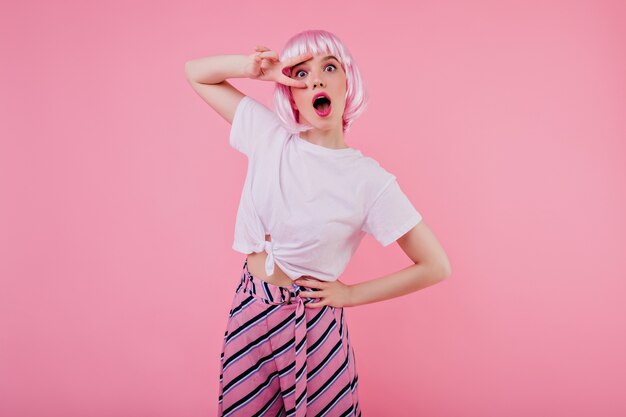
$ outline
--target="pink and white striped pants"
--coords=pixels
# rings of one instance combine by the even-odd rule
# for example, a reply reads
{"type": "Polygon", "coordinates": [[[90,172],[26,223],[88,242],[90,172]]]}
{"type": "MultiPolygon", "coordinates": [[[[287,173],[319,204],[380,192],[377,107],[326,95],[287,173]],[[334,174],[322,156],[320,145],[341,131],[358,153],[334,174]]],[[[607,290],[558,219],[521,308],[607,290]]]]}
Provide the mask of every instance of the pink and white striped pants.
{"type": "Polygon", "coordinates": [[[268,283],[251,275],[247,268],[246,258],[229,314],[221,353],[218,410],[218,417],[285,416],[351,416],[362,417],[358,399],[358,380],[354,351],[350,341],[343,308],[324,306],[320,308],[304,308],[307,303],[320,301],[316,298],[300,297],[300,291],[316,291],[317,289],[294,284],[288,287],[282,287],[268,283]]]}

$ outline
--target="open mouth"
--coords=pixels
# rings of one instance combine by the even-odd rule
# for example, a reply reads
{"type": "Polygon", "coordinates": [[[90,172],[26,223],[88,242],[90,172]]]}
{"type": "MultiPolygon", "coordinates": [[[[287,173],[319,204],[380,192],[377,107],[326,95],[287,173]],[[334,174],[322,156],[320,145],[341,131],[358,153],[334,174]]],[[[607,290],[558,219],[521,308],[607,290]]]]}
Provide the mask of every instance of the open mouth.
{"type": "Polygon", "coordinates": [[[313,106],[317,114],[321,117],[325,117],[329,115],[331,110],[331,102],[329,97],[324,93],[320,93],[314,97],[313,102],[313,106]]]}

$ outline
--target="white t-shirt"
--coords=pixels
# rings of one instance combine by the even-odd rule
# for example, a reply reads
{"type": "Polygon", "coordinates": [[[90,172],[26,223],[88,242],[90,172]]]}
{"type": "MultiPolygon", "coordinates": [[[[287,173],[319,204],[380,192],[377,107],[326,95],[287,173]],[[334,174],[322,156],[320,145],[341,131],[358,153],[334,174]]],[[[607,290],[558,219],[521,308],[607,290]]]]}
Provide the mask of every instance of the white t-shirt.
{"type": "Polygon", "coordinates": [[[382,168],[378,162],[353,148],[333,149],[314,144],[286,130],[275,113],[265,105],[249,96],[244,96],[237,108],[232,123],[229,140],[231,146],[247,156],[248,168],[236,218],[233,249],[244,254],[264,251],[268,253],[265,268],[267,275],[274,274],[274,262],[292,279],[307,275],[326,281],[334,281],[341,275],[365,234],[370,233],[382,246],[387,246],[407,232],[423,219],[400,188],[395,176],[382,168]],[[270,241],[265,240],[265,234],[271,235],[270,241]]]}

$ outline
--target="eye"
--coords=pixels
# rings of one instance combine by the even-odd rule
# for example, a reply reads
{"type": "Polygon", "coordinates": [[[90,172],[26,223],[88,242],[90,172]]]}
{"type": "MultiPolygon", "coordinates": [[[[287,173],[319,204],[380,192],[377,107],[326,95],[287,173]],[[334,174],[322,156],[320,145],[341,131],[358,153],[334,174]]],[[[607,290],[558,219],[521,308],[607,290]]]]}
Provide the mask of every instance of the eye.
{"type": "MultiPolygon", "coordinates": [[[[296,71],[294,75],[296,78],[300,78],[299,74],[302,72],[305,72],[306,74],[306,71],[300,69],[296,71]]],[[[326,68],[331,67],[333,68],[333,71],[330,72],[334,72],[338,69],[337,68],[334,64],[329,64],[324,68],[326,71],[326,68]]]]}

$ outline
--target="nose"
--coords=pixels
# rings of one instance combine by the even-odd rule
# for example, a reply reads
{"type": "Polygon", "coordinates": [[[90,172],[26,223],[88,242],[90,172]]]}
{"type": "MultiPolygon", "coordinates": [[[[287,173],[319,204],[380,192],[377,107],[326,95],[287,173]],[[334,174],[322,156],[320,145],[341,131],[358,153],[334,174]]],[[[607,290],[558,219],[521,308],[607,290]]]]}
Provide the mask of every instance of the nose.
{"type": "Polygon", "coordinates": [[[318,79],[317,79],[313,81],[313,87],[324,87],[325,85],[326,84],[322,81],[318,79]]]}
{"type": "Polygon", "coordinates": [[[313,88],[320,87],[325,87],[325,84],[322,79],[319,72],[314,72],[312,78],[312,82],[313,88]]]}

